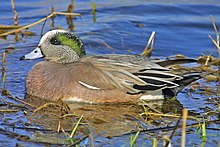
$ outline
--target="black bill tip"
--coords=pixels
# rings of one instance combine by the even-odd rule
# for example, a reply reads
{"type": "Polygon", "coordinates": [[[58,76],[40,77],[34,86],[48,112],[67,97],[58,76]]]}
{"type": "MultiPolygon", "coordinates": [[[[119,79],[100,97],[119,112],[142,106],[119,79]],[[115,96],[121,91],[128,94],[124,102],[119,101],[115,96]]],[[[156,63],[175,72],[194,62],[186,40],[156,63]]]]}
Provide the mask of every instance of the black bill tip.
{"type": "Polygon", "coordinates": [[[20,62],[22,60],[26,60],[25,56],[23,56],[19,58],[20,62]]]}

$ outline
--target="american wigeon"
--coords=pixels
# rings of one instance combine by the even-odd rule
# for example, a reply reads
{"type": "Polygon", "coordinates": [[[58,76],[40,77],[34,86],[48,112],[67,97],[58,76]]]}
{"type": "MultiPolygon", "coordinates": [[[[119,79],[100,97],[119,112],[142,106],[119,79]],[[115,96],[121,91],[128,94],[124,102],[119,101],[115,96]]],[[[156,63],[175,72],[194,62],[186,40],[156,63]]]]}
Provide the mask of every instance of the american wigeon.
{"type": "Polygon", "coordinates": [[[200,78],[199,74],[189,75],[181,75],[173,74],[171,70],[160,65],[150,61],[139,55],[117,55],[111,54],[107,55],[85,56],[86,52],[85,51],[84,45],[81,39],[72,33],[64,30],[53,30],[46,33],[41,39],[37,48],[30,53],[20,58],[21,60],[28,59],[34,59],[43,57],[47,60],[45,61],[37,63],[30,71],[27,76],[26,83],[26,92],[28,95],[51,100],[61,99],[68,102],[108,103],[134,102],[140,99],[144,99],[148,100],[155,99],[162,99],[165,97],[172,97],[176,95],[178,91],[188,84],[200,78]]]}

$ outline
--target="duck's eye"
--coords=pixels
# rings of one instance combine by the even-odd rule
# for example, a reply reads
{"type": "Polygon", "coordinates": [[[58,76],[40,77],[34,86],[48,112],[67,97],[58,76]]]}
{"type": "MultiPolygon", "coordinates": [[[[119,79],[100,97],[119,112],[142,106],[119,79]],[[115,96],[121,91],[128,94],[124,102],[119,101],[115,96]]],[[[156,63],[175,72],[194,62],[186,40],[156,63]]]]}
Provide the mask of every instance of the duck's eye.
{"type": "Polygon", "coordinates": [[[61,42],[55,38],[51,38],[50,42],[52,43],[50,44],[57,45],[61,45],[61,42]]]}

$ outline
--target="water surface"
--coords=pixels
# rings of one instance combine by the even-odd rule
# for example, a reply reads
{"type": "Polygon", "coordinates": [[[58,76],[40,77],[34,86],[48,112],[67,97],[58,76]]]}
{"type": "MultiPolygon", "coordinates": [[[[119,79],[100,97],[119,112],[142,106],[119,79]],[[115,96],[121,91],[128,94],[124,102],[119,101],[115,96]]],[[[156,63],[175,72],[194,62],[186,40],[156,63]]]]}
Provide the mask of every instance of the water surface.
{"type": "MultiPolygon", "coordinates": [[[[198,0],[194,1],[182,0],[177,2],[173,0],[155,1],[142,0],[138,1],[132,0],[123,1],[117,0],[95,0],[97,7],[95,23],[91,11],[91,1],[84,1],[76,0],[74,6],[75,12],[83,14],[81,18],[75,18],[74,23],[75,27],[74,32],[82,38],[86,46],[87,54],[104,54],[108,53],[131,54],[138,54],[142,52],[152,31],[156,31],[155,42],[155,49],[153,52],[153,57],[165,58],[165,57],[177,54],[182,54],[191,58],[196,58],[203,53],[208,54],[212,53],[217,57],[217,50],[208,37],[209,34],[215,36],[210,17],[211,14],[215,19],[217,26],[220,26],[220,2],[217,0],[208,0],[204,1],[198,0]]],[[[6,71],[7,76],[5,84],[6,89],[10,91],[13,96],[17,96],[22,99],[25,94],[25,78],[31,67],[41,59],[33,61],[19,61],[19,57],[31,51],[37,44],[40,39],[42,24],[38,24],[28,30],[36,34],[34,36],[24,37],[18,43],[14,39],[14,35],[10,35],[5,39],[0,39],[1,54],[7,46],[15,46],[14,50],[7,54],[6,71]]],[[[51,12],[51,5],[54,5],[55,11],[66,11],[70,1],[57,1],[59,0],[49,1],[41,0],[37,1],[31,0],[27,1],[21,0],[15,2],[15,7],[18,13],[19,25],[27,25],[43,18],[51,12]]],[[[187,90],[183,90],[177,98],[183,106],[198,113],[204,113],[202,108],[207,107],[206,102],[207,97],[199,94],[188,95],[187,90]]],[[[10,1],[2,0],[0,7],[0,25],[13,25],[13,13],[11,9],[10,1]]],[[[110,146],[115,143],[120,146],[129,144],[129,136],[125,136],[108,139],[97,136],[97,140],[101,140],[101,143],[97,141],[96,144],[101,146],[106,145],[110,146]]],[[[8,123],[16,122],[16,125],[24,125],[18,121],[27,121],[20,113],[3,115],[4,121],[7,117],[11,120],[8,123]]],[[[64,16],[57,16],[55,19],[55,27],[61,26],[66,29],[69,29],[64,16]]],[[[201,141],[198,134],[190,133],[187,137],[190,146],[195,143],[201,144],[201,141]]],[[[13,146],[17,143],[23,143],[15,139],[12,139],[1,133],[1,135],[4,141],[3,144],[9,146],[13,146]]],[[[153,139],[146,140],[145,135],[141,135],[137,141],[140,145],[151,144],[153,139]]],[[[205,145],[217,145],[216,141],[220,134],[215,131],[210,131],[209,134],[215,134],[215,138],[205,145]]],[[[47,20],[44,30],[44,33],[50,29],[51,24],[51,20],[47,20]]],[[[18,130],[22,134],[31,134],[31,132],[18,130]]],[[[7,128],[7,126],[2,125],[1,128],[7,128]]],[[[178,137],[173,140],[178,142],[178,137]]],[[[5,98],[1,95],[1,99],[5,98]]]]}

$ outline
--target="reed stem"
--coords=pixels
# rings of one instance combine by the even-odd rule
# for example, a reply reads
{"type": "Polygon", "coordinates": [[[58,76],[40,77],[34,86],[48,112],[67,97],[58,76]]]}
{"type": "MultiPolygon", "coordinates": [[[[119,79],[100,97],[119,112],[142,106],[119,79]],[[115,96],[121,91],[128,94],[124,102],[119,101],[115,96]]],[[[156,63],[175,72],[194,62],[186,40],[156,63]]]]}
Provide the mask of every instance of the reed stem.
{"type": "Polygon", "coordinates": [[[182,120],[183,118],[182,123],[182,134],[181,147],[185,147],[186,139],[186,124],[187,120],[188,110],[184,108],[182,114],[183,112],[183,116],[182,120]]]}
{"type": "Polygon", "coordinates": [[[54,12],[52,13],[46,17],[44,17],[44,18],[40,20],[30,24],[22,27],[15,30],[10,31],[5,33],[0,34],[0,38],[2,36],[6,36],[20,31],[31,27],[36,25],[42,22],[51,17],[55,15],[68,15],[77,16],[81,16],[81,14],[79,13],[70,13],[58,12],[54,12]]]}

